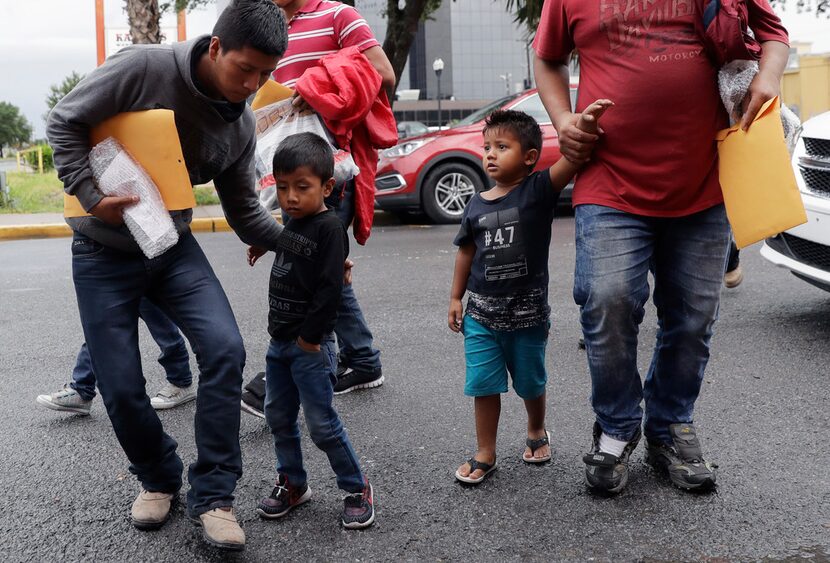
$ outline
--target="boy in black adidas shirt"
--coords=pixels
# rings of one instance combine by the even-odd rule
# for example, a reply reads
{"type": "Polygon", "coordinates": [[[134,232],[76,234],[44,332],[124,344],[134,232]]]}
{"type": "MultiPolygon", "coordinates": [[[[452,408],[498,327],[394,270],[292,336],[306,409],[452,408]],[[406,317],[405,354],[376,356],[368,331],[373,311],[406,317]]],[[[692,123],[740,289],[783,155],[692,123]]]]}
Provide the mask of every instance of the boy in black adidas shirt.
{"type": "MultiPolygon", "coordinates": [[[[265,416],[274,438],[278,477],[271,495],[260,501],[257,512],[265,519],[278,519],[309,499],[311,494],[303,464],[297,418],[302,404],[308,429],[315,444],[326,453],[337,478],[337,485],[346,492],[342,521],[344,527],[352,529],[369,527],[374,521],[372,488],[362,473],[355,453],[332,402],[337,361],[332,334],[344,283],[344,262],[348,253],[348,241],[345,228],[333,211],[326,208],[324,201],[334,187],[332,151],[327,141],[311,132],[290,136],[280,144],[274,156],[274,174],[280,208],[290,218],[277,242],[276,256],[270,277],[268,330],[272,338],[266,360],[266,381],[265,416]]],[[[253,265],[266,251],[252,246],[248,251],[249,264],[253,265]]]]}

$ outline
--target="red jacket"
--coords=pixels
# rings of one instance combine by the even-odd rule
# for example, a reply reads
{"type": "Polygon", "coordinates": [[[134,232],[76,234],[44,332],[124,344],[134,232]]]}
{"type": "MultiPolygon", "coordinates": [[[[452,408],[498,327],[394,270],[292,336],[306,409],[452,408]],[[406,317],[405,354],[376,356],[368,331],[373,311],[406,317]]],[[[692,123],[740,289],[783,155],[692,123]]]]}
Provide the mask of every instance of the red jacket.
{"type": "Polygon", "coordinates": [[[295,89],[321,117],[341,148],[350,151],[360,171],[355,180],[355,220],[353,228],[354,237],[362,246],[369,237],[374,215],[375,178],[377,163],[377,149],[394,146],[398,140],[396,123],[386,93],[381,87],[382,79],[370,62],[356,47],[350,47],[319,59],[318,66],[306,70],[296,84],[295,89]]]}

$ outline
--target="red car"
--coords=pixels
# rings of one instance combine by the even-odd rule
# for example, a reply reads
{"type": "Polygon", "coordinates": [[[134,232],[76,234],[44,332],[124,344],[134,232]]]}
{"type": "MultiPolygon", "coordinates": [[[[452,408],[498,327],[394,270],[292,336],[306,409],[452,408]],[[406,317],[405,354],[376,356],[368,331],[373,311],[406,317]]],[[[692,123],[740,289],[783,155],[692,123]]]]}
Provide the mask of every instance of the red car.
{"type": "MultiPolygon", "coordinates": [[[[560,158],[557,134],[540,100],[536,90],[532,90],[500,99],[476,111],[450,128],[403,140],[397,145],[380,153],[376,181],[376,206],[382,210],[400,214],[411,213],[424,213],[436,223],[459,223],[466,204],[475,193],[490,187],[491,183],[482,167],[483,145],[482,131],[485,117],[494,110],[502,108],[524,111],[535,118],[541,127],[543,135],[543,149],[536,170],[547,168],[560,158]]],[[[569,203],[570,187],[563,192],[560,202],[569,203]]],[[[571,91],[572,103],[576,91],[573,87],[571,91]]]]}

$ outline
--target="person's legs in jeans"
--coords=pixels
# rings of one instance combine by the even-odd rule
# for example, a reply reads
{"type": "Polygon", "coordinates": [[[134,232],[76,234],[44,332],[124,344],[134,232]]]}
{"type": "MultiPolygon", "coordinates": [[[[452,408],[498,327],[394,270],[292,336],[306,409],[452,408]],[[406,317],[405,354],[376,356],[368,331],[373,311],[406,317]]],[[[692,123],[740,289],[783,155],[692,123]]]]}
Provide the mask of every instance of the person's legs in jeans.
{"type": "Polygon", "coordinates": [[[123,253],[107,248],[77,233],[72,246],[73,258],[73,277],[83,329],[98,387],[120,444],[131,463],[130,469],[138,478],[144,489],[155,492],[174,493],[181,487],[183,465],[176,452],[177,442],[164,432],[156,413],[151,407],[146,392],[138,344],[138,314],[139,304],[148,284],[145,261],[140,254],[123,253]]]}
{"type": "Polygon", "coordinates": [[[172,384],[178,387],[188,387],[192,382],[192,374],[190,368],[188,351],[184,340],[175,324],[157,307],[149,300],[145,298],[140,301],[139,314],[145,323],[151,335],[159,347],[161,352],[158,361],[164,368],[167,380],[172,384]]]}
{"type": "Polygon", "coordinates": [[[272,340],[266,356],[266,376],[265,417],[273,437],[277,464],[277,472],[286,477],[290,486],[300,488],[307,483],[307,476],[303,464],[298,418],[300,403],[299,393],[292,377],[291,368],[293,349],[297,345],[292,341],[280,341],[272,340]]]}
{"type": "Polygon", "coordinates": [[[648,439],[670,444],[669,424],[692,422],[695,403],[699,394],[709,356],[709,345],[718,311],[722,279],[730,241],[729,228],[723,204],[710,209],[687,217],[665,220],[658,237],[653,264],[655,281],[654,300],[658,313],[658,331],[654,355],[643,386],[646,409],[644,433],[648,439]]]}
{"type": "Polygon", "coordinates": [[[72,375],[72,380],[68,385],[75,390],[82,399],[86,401],[90,401],[95,398],[96,393],[95,389],[96,383],[88,348],[86,343],[84,342],[81,347],[77,357],[75,366],[72,375]]]}
{"type": "Polygon", "coordinates": [[[637,366],[637,345],[639,326],[644,316],[644,305],[649,295],[648,274],[655,243],[654,220],[598,205],[580,205],[575,208],[576,236],[576,261],[574,298],[581,310],[581,320],[592,384],[591,399],[597,422],[605,434],[620,441],[629,441],[639,432],[642,416],[642,385],[637,366]]]}
{"type": "Polygon", "coordinates": [[[294,344],[291,362],[291,376],[298,391],[309,433],[315,445],[326,454],[336,475],[338,488],[350,493],[359,493],[363,491],[365,483],[355,452],[339,417],[333,406],[333,386],[335,378],[336,360],[333,337],[321,341],[321,352],[307,353],[294,344]]]}
{"type": "MultiPolygon", "coordinates": [[[[372,373],[381,370],[380,352],[373,347],[373,336],[367,324],[351,284],[343,286],[342,298],[334,331],[336,335],[339,348],[339,360],[345,366],[361,372],[372,373]]],[[[354,183],[350,181],[341,194],[334,192],[327,198],[326,203],[332,206],[343,224],[348,229],[354,219],[354,183]]]]}
{"type": "Polygon", "coordinates": [[[196,461],[189,466],[188,512],[193,518],[215,508],[232,506],[234,489],[242,472],[239,439],[240,413],[239,409],[245,353],[241,335],[226,295],[208,261],[192,234],[182,235],[176,246],[161,256],[147,262],[150,280],[147,296],[185,333],[195,354],[200,373],[195,420],[196,461]]]}

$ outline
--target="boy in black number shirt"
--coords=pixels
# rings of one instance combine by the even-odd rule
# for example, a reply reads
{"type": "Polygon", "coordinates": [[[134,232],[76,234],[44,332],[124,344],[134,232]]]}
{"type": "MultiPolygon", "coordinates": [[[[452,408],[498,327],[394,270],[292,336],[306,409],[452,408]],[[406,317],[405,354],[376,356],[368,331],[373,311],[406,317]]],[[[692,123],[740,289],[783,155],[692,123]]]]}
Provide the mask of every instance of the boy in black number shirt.
{"type": "MultiPolygon", "coordinates": [[[[493,112],[485,121],[483,167],[496,186],[474,196],[465,208],[460,230],[454,242],[459,248],[456,259],[448,315],[449,328],[455,332],[463,331],[465,339],[466,375],[465,394],[475,398],[475,413],[478,447],[476,453],[455,472],[456,480],[470,484],[480,484],[496,467],[495,445],[501,404],[499,395],[507,391],[509,372],[515,390],[524,401],[528,417],[526,448],[522,457],[526,463],[541,463],[551,459],[549,436],[545,428],[546,381],[545,350],[549,329],[548,282],[548,254],[554,208],[560,192],[577,172],[579,165],[561,158],[548,170],[533,172],[542,148],[542,133],[538,124],[531,116],[519,111],[506,110],[493,112]],[[461,301],[465,293],[469,294],[465,315],[461,301]]],[[[584,110],[578,128],[596,132],[598,118],[612,103],[607,100],[599,100],[584,110]]]]}
{"type": "MultiPolygon", "coordinates": [[[[343,288],[343,267],[348,251],[348,238],[343,224],[324,202],[334,186],[332,150],[326,141],[311,132],[290,136],[280,144],[274,156],[274,174],[280,208],[290,217],[278,242],[270,279],[268,331],[272,337],[266,360],[266,381],[265,416],[274,438],[278,477],[271,495],[260,501],[257,512],[265,519],[277,519],[311,498],[303,465],[297,417],[301,404],[313,443],[327,454],[340,488],[347,492],[342,515],[342,526],[352,529],[369,527],[374,521],[372,488],[362,473],[355,453],[332,402],[337,361],[332,333],[343,288]]],[[[248,251],[249,264],[253,265],[266,250],[252,247],[248,251]]]]}

